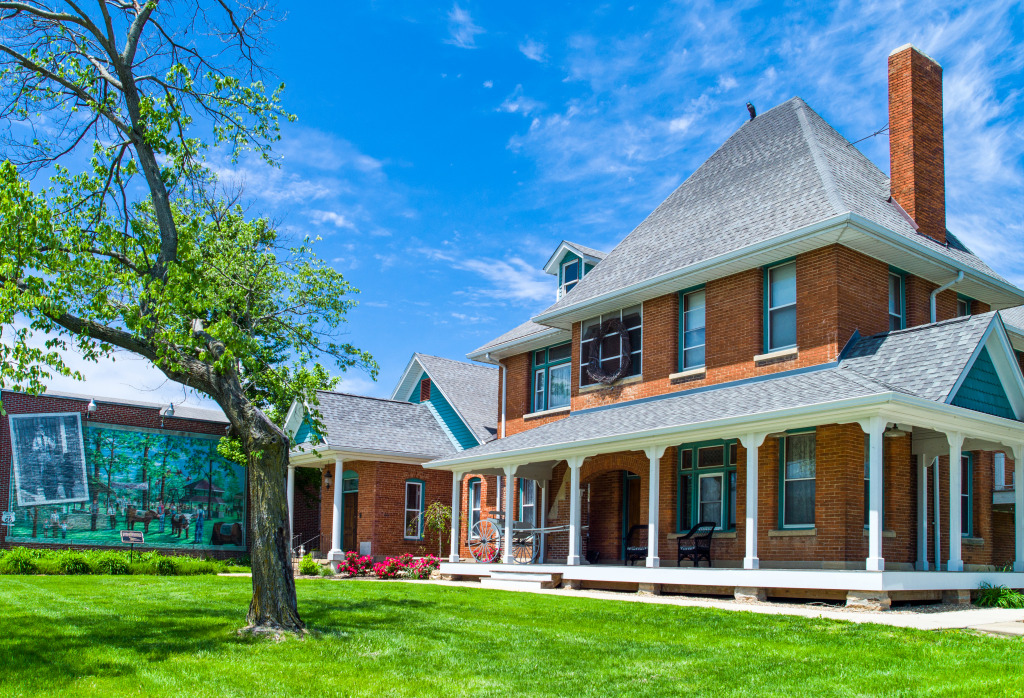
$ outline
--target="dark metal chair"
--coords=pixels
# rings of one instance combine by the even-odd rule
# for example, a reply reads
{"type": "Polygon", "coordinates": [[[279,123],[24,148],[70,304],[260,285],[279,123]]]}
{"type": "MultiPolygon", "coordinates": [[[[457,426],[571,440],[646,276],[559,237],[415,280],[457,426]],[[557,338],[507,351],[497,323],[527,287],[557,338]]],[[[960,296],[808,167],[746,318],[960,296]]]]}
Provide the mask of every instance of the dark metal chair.
{"type": "Polygon", "coordinates": [[[711,564],[711,554],[712,536],[716,526],[715,522],[700,522],[691,528],[689,532],[677,539],[678,549],[677,563],[681,563],[685,559],[692,560],[695,567],[699,565],[701,559],[707,560],[709,568],[711,564]]]}
{"type": "Polygon", "coordinates": [[[648,525],[643,524],[641,525],[635,525],[630,528],[625,540],[624,563],[630,565],[634,563],[638,560],[645,560],[648,553],[648,525]]]}

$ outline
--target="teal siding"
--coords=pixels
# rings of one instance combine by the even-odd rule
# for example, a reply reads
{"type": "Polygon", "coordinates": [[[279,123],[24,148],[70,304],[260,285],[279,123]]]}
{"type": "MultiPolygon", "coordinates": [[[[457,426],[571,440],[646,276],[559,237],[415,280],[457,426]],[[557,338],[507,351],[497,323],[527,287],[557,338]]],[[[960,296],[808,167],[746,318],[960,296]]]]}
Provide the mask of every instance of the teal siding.
{"type": "Polygon", "coordinates": [[[1005,418],[1015,419],[1014,411],[999,378],[987,348],[983,348],[951,403],[954,405],[1005,418]]]}
{"type": "MultiPolygon", "coordinates": [[[[455,442],[459,444],[462,449],[467,449],[478,445],[478,442],[468,427],[460,418],[455,410],[444,397],[438,389],[432,383],[431,396],[428,405],[431,410],[440,421],[444,429],[455,442]]],[[[409,402],[420,403],[420,383],[429,376],[424,372],[416,383],[411,394],[408,399],[409,402]]]]}
{"type": "Polygon", "coordinates": [[[304,419],[295,435],[295,443],[300,444],[307,442],[316,433],[312,428],[308,420],[304,419]]]}

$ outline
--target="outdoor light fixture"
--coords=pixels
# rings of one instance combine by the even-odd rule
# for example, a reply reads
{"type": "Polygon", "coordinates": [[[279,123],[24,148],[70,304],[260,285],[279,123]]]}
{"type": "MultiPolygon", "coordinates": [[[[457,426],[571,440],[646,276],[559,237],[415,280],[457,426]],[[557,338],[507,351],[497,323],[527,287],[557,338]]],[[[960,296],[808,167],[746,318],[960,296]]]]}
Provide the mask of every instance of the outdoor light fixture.
{"type": "Polygon", "coordinates": [[[908,432],[899,428],[898,425],[895,424],[890,427],[887,427],[883,434],[884,438],[897,438],[908,435],[908,432]]]}
{"type": "Polygon", "coordinates": [[[173,403],[169,403],[167,407],[160,411],[161,417],[161,427],[165,426],[164,425],[164,419],[167,417],[174,417],[174,407],[173,403]]]}
{"type": "Polygon", "coordinates": [[[333,476],[330,470],[325,469],[324,474],[324,478],[325,488],[330,490],[333,480],[333,476]]]}
{"type": "Polygon", "coordinates": [[[94,399],[91,399],[87,405],[87,409],[86,418],[88,418],[90,414],[94,414],[97,410],[97,405],[94,399]]]}

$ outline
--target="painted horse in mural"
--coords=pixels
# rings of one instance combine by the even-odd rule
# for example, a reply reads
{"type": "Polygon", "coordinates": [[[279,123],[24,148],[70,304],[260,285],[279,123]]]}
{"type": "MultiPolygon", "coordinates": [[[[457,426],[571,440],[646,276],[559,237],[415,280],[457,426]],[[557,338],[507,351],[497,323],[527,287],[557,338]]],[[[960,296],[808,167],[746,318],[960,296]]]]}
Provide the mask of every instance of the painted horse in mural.
{"type": "Polygon", "coordinates": [[[183,533],[186,539],[188,538],[191,519],[191,515],[182,513],[171,516],[171,532],[177,539],[183,533]]]}
{"type": "Polygon", "coordinates": [[[127,526],[129,530],[134,530],[134,525],[138,522],[144,524],[144,533],[148,534],[148,529],[151,521],[158,518],[158,514],[152,510],[148,510],[141,514],[135,507],[128,507],[125,516],[127,526]]]}

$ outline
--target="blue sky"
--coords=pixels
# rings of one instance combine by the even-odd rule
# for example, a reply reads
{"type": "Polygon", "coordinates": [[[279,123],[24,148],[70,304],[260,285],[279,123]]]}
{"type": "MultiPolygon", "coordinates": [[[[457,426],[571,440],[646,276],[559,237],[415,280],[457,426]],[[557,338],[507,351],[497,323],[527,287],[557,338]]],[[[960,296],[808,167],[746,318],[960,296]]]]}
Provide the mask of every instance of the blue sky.
{"type": "MultiPolygon", "coordinates": [[[[370,351],[382,366],[378,384],[359,372],[345,375],[341,390],[388,396],[414,350],[457,359],[554,302],[554,279],[539,270],[562,238],[609,251],[747,119],[746,100],[764,111],[798,94],[851,142],[869,136],[887,123],[886,58],[891,50],[910,41],[944,67],[948,227],[1007,278],[1024,287],[1024,11],[1019,3],[854,2],[824,8],[820,3],[649,3],[625,4],[487,3],[462,0],[458,3],[388,2],[288,3],[287,19],[274,30],[268,65],[287,86],[284,103],[299,119],[285,128],[278,150],[282,167],[272,169],[250,160],[214,163],[224,181],[243,184],[253,213],[267,214],[289,235],[322,235],[321,251],[362,293],[348,325],[350,341],[370,351]]],[[[120,360],[117,366],[87,367],[95,394],[179,401],[182,388],[167,384],[139,361],[120,360]]],[[[857,144],[883,171],[888,171],[888,139],[884,134],[857,144]]],[[[54,388],[83,390],[61,381],[54,388]]]]}

